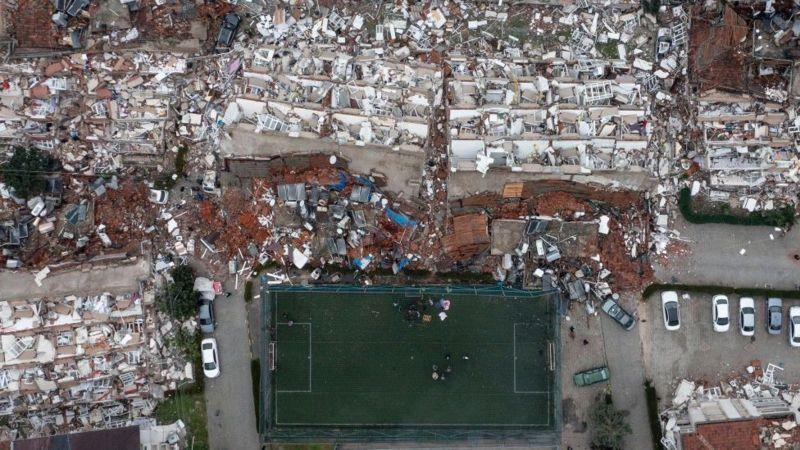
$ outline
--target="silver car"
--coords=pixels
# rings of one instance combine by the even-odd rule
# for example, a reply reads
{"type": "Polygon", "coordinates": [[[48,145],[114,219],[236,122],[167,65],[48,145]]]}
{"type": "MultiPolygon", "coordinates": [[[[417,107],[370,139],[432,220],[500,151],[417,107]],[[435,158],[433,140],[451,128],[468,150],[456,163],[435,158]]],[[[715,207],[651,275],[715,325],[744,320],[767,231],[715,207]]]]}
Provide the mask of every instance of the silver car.
{"type": "Polygon", "coordinates": [[[213,333],[215,328],[216,323],[214,313],[213,304],[213,300],[203,299],[200,305],[199,310],[199,318],[200,328],[202,333],[213,333]]]}
{"type": "Polygon", "coordinates": [[[767,302],[766,323],[766,327],[769,334],[776,335],[781,334],[782,324],[782,299],[778,298],[768,298],[767,302]]]}
{"type": "Polygon", "coordinates": [[[609,297],[602,306],[602,310],[605,312],[621,326],[626,330],[630,330],[635,326],[635,321],[629,313],[620,307],[620,305],[609,297]]]}

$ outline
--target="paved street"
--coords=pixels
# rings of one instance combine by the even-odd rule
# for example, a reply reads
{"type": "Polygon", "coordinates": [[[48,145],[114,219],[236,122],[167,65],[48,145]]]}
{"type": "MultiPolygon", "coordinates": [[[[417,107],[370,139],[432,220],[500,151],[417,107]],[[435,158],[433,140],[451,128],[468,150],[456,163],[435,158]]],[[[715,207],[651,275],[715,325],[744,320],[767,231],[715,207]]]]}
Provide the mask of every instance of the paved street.
{"type": "Polygon", "coordinates": [[[660,281],[688,284],[712,284],[739,287],[763,287],[767,285],[781,289],[793,289],[800,281],[800,262],[794,259],[794,254],[800,254],[800,226],[796,226],[784,236],[772,227],[756,227],[714,224],[697,225],[688,223],[679,214],[675,221],[674,229],[678,230],[682,237],[690,240],[691,254],[685,257],[673,256],[665,267],[654,262],[656,276],[660,281]],[[739,254],[744,248],[745,254],[739,254]]]}
{"type": "MultiPolygon", "coordinates": [[[[634,433],[626,438],[626,448],[645,449],[652,445],[644,387],[645,379],[645,372],[640,333],[642,329],[640,322],[630,331],[626,331],[605,313],[600,312],[603,335],[607,364],[611,372],[612,397],[617,407],[628,412],[627,419],[634,433]]],[[[633,314],[639,299],[632,297],[621,302],[624,308],[633,314]]]]}
{"type": "Polygon", "coordinates": [[[589,412],[600,394],[609,387],[609,383],[598,383],[594,385],[582,387],[575,386],[572,379],[573,373],[601,366],[606,365],[602,331],[599,317],[595,316],[587,318],[583,309],[583,305],[575,303],[570,313],[571,321],[561,321],[561,335],[562,339],[561,354],[561,369],[563,425],[562,448],[569,446],[576,450],[590,450],[591,431],[589,424],[589,412]],[[575,329],[575,336],[571,338],[569,329],[572,325],[575,329]],[[584,345],[583,340],[589,341],[584,345]]]}
{"type": "Polygon", "coordinates": [[[243,289],[234,292],[232,281],[225,284],[225,290],[233,292],[232,297],[218,296],[214,303],[217,322],[217,328],[214,334],[218,342],[221,374],[216,380],[206,380],[205,386],[209,441],[212,450],[254,450],[259,448],[259,438],[257,432],[253,400],[251,374],[250,370],[251,358],[247,322],[246,307],[243,297],[243,289]]]}
{"type": "MultiPolygon", "coordinates": [[[[589,421],[589,413],[596,399],[604,389],[610,388],[615,406],[625,412],[633,433],[626,438],[625,448],[648,449],[651,445],[651,441],[644,387],[644,364],[640,336],[640,323],[632,331],[626,331],[604,313],[598,309],[599,314],[587,318],[582,304],[573,304],[570,322],[562,321],[562,377],[564,432],[562,440],[563,448],[570,446],[576,450],[589,448],[592,430],[589,421]],[[610,383],[600,383],[586,387],[576,387],[572,380],[573,373],[604,365],[608,366],[611,374],[610,383]],[[569,326],[575,326],[575,338],[570,338],[569,326]],[[583,344],[584,339],[588,340],[588,344],[583,344]]],[[[636,310],[637,298],[631,297],[622,301],[623,307],[632,313],[636,310]]]]}
{"type": "MultiPolygon", "coordinates": [[[[670,332],[665,329],[661,315],[660,292],[648,299],[646,306],[652,319],[649,333],[645,336],[646,354],[651,375],[663,405],[669,401],[675,386],[682,377],[697,380],[704,380],[713,385],[734,375],[744,373],[751,360],[760,359],[764,368],[769,362],[782,366],[785,370],[776,374],[776,379],[791,383],[800,382],[800,349],[790,347],[785,324],[781,335],[769,335],[764,328],[764,299],[756,296],[756,329],[754,338],[742,336],[739,331],[738,309],[739,305],[739,296],[729,296],[732,317],[730,330],[721,334],[712,330],[711,295],[692,294],[689,300],[680,297],[680,313],[681,325],[679,330],[670,332]]],[[[783,299],[784,318],[790,306],[800,305],[800,301],[783,299]]]]}

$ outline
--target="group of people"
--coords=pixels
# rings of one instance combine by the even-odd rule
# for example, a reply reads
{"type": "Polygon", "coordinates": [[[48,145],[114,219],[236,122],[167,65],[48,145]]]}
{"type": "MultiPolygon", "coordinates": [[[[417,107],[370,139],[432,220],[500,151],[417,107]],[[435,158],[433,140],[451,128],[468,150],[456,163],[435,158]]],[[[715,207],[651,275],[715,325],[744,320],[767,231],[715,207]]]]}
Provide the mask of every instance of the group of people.
{"type": "MultiPolygon", "coordinates": [[[[435,364],[432,365],[432,374],[431,376],[434,381],[445,381],[449,377],[452,372],[452,368],[450,364],[451,357],[450,353],[445,355],[446,364],[442,370],[439,365],[435,364]]],[[[470,356],[467,354],[463,354],[461,357],[462,360],[469,360],[470,356]]]]}
{"type": "Polygon", "coordinates": [[[441,317],[443,312],[449,310],[451,302],[443,297],[440,297],[435,303],[433,299],[424,300],[421,298],[417,299],[409,303],[403,308],[400,307],[400,302],[394,302],[395,307],[402,311],[404,318],[409,324],[409,326],[422,321],[427,321],[431,319],[426,313],[429,307],[435,308],[435,309],[440,311],[439,313],[441,320],[445,320],[441,317]]]}

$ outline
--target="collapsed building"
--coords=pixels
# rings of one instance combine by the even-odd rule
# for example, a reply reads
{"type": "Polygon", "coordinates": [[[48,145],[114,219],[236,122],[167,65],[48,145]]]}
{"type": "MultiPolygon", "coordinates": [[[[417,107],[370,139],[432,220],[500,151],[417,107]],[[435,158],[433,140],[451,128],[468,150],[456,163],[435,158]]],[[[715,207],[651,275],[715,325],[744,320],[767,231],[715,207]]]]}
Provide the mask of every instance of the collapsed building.
{"type": "Polygon", "coordinates": [[[699,5],[691,8],[692,22],[689,38],[688,70],[695,92],[697,127],[693,135],[699,138],[688,144],[688,160],[683,169],[688,171],[694,162],[708,175],[708,183],[702,193],[712,200],[724,202],[746,211],[771,210],[796,200],[796,185],[800,168],[796,145],[797,124],[796,109],[799,93],[795,65],[788,56],[796,42],[791,22],[787,21],[787,11],[777,11],[767,3],[753,3],[735,7],[727,5],[699,5]]]}
{"type": "Polygon", "coordinates": [[[0,301],[0,415],[6,418],[10,438],[33,437],[56,433],[119,427],[138,423],[152,414],[159,399],[194,376],[190,364],[188,368],[167,349],[162,332],[154,317],[152,288],[120,295],[106,293],[84,296],[71,295],[55,299],[40,298],[0,301]]]}
{"type": "Polygon", "coordinates": [[[660,415],[663,434],[661,442],[665,449],[688,450],[710,448],[793,448],[800,440],[800,429],[797,425],[800,396],[794,388],[783,383],[779,379],[783,368],[770,363],[763,367],[760,360],[754,360],[747,369],[747,375],[738,377],[710,386],[684,379],[678,383],[668,407],[660,415]]]}
{"type": "Polygon", "coordinates": [[[577,4],[560,7],[537,10],[531,21],[536,44],[527,43],[522,46],[514,36],[502,42],[501,51],[488,55],[471,55],[450,51],[447,62],[453,75],[448,84],[448,120],[452,170],[476,170],[484,174],[491,168],[505,168],[515,172],[535,174],[589,174],[595,171],[654,170],[658,146],[651,146],[652,128],[650,97],[678,68],[675,60],[663,59],[660,64],[653,60],[656,52],[648,35],[656,20],[636,5],[623,6],[621,10],[581,9],[577,4]]]}

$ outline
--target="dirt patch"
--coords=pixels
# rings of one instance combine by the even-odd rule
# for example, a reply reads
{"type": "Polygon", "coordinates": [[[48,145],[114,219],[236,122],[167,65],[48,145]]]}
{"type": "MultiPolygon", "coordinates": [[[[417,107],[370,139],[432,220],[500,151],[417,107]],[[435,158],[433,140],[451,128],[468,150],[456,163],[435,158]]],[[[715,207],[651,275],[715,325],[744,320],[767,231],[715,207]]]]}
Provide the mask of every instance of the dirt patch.
{"type": "Polygon", "coordinates": [[[618,291],[638,291],[651,282],[654,274],[651,266],[641,258],[632,258],[626,247],[623,237],[623,231],[617,221],[611,219],[609,226],[611,231],[600,240],[601,260],[606,268],[611,271],[614,278],[614,288],[618,291]]]}
{"type": "Polygon", "coordinates": [[[566,218],[574,217],[575,212],[585,212],[590,209],[585,202],[581,201],[573,194],[561,191],[555,191],[542,194],[535,198],[535,209],[539,215],[554,216],[558,216],[566,218]]]}

